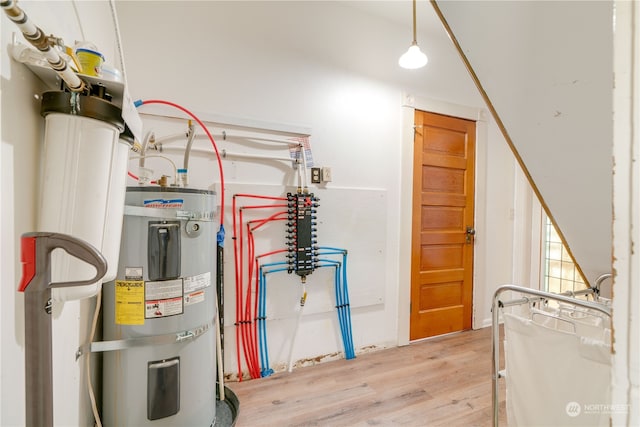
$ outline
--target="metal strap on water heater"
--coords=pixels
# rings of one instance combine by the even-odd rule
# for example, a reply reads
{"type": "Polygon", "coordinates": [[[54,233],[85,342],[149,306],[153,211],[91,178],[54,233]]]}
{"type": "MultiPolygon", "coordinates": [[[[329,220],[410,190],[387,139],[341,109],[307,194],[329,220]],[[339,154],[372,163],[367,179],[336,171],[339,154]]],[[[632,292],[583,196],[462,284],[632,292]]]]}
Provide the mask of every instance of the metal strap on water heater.
{"type": "Polygon", "coordinates": [[[87,343],[77,349],[76,356],[76,360],[84,354],[91,352],[101,352],[123,350],[138,347],[171,344],[192,340],[207,332],[213,326],[214,320],[212,321],[192,329],[174,333],[148,336],[120,340],[116,340],[87,343]]]}
{"type": "Polygon", "coordinates": [[[213,222],[215,217],[215,212],[211,211],[206,211],[198,212],[182,210],[177,210],[161,208],[154,208],[137,206],[125,205],[124,210],[124,215],[159,218],[166,219],[173,219],[197,221],[208,222],[213,222]]]}

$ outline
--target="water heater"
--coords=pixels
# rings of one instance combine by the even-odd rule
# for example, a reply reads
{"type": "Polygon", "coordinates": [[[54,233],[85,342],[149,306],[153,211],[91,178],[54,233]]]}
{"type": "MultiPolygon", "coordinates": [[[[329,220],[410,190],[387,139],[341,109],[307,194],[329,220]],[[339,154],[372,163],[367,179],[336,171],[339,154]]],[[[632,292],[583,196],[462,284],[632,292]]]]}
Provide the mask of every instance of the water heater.
{"type": "Polygon", "coordinates": [[[119,262],[116,279],[103,285],[103,337],[110,347],[104,354],[102,419],[105,426],[212,426],[215,421],[216,396],[215,317],[217,313],[215,300],[216,208],[215,192],[186,188],[140,186],[127,188],[119,262]]]}

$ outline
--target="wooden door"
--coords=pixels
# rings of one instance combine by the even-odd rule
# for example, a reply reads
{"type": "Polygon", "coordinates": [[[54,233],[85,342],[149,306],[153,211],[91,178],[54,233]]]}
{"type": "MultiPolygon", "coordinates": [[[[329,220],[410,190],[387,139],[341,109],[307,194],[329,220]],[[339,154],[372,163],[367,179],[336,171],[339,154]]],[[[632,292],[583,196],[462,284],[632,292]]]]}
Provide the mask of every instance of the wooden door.
{"type": "Polygon", "coordinates": [[[472,323],[474,212],[475,122],[416,110],[415,117],[412,239],[410,339],[414,340],[452,332],[471,329],[472,323]]]}

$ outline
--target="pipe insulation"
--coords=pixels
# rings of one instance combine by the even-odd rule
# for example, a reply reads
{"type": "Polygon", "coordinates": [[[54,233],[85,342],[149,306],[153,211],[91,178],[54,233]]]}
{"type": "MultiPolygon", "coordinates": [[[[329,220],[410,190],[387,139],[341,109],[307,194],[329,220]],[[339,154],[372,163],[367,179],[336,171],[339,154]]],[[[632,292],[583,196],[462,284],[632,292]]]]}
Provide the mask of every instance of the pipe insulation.
{"type": "Polygon", "coordinates": [[[44,32],[32,22],[23,10],[17,6],[16,0],[3,0],[0,4],[5,13],[12,22],[19,28],[26,40],[43,54],[50,66],[59,76],[73,92],[82,92],[86,89],[86,85],[68,65],[65,59],[59,55],[56,49],[52,48],[51,38],[46,36],[44,32]]]}

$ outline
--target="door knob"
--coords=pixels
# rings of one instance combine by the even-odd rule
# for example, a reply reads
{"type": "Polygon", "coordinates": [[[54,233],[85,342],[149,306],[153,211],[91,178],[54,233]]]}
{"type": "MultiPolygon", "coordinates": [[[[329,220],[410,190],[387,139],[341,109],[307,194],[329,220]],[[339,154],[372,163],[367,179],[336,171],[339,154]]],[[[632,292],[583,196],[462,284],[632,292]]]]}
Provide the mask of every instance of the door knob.
{"type": "Polygon", "coordinates": [[[466,243],[469,244],[471,243],[472,237],[473,236],[475,235],[476,231],[473,227],[469,226],[467,226],[466,229],[466,243]]]}

